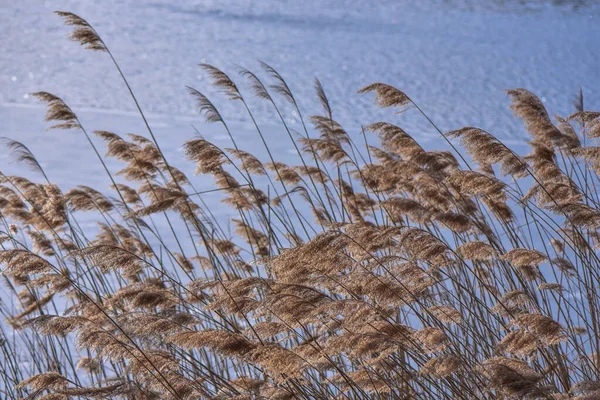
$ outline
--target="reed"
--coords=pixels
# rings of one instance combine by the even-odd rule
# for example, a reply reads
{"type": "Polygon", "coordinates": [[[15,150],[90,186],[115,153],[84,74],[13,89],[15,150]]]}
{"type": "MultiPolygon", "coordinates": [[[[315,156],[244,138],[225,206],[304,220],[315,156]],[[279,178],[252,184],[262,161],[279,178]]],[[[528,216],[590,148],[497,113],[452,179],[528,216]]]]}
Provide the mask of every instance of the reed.
{"type": "Polygon", "coordinates": [[[25,144],[9,139],[3,141],[18,161],[39,173],[39,181],[0,174],[0,261],[5,289],[0,311],[6,322],[0,325],[0,394],[6,399],[372,399],[594,399],[600,397],[600,198],[596,190],[600,168],[600,113],[585,110],[581,93],[572,115],[552,118],[540,100],[526,89],[508,90],[513,110],[530,136],[530,154],[518,154],[491,133],[471,126],[444,133],[407,93],[387,84],[375,83],[358,91],[366,95],[374,91],[377,106],[419,114],[448,144],[447,150],[426,150],[410,133],[393,123],[372,121],[352,134],[337,121],[323,84],[317,80],[314,88],[323,113],[306,119],[284,77],[264,62],[259,74],[240,67],[240,82],[212,65],[201,65],[227,100],[236,101],[251,120],[265,153],[252,154],[240,147],[214,102],[196,88],[188,88],[206,122],[220,124],[231,140],[231,148],[220,148],[198,134],[182,145],[186,159],[195,165],[196,173],[214,178],[214,187],[201,187],[169,162],[114,54],[91,24],[73,13],[57,12],[73,28],[71,38],[88,49],[107,54],[129,92],[147,132],[125,137],[106,131],[93,132],[108,148],[104,156],[74,111],[59,96],[41,91],[34,96],[47,105],[46,121],[55,129],[71,129],[85,136],[113,185],[108,189],[75,184],[63,192],[25,144]],[[267,103],[296,151],[297,166],[278,161],[252,111],[254,100],[267,103]],[[229,222],[217,219],[202,195],[216,191],[237,216],[229,222]],[[303,129],[298,135],[281,116],[283,107],[295,109],[303,129]],[[82,218],[97,220],[99,229],[83,229],[82,218]],[[107,158],[121,162],[122,170],[111,170],[107,158]]]}

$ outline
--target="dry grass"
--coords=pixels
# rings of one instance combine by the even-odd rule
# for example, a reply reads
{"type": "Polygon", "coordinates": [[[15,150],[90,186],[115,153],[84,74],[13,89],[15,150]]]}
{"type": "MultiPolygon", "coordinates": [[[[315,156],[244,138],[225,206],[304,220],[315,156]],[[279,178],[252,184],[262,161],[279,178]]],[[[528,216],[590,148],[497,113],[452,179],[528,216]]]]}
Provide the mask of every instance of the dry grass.
{"type": "MultiPolygon", "coordinates": [[[[0,198],[3,279],[12,298],[3,298],[0,309],[8,323],[0,328],[1,398],[54,399],[84,398],[167,399],[506,399],[510,398],[589,399],[600,398],[600,261],[597,252],[600,236],[600,199],[596,190],[600,168],[600,147],[586,144],[600,137],[600,113],[585,111],[581,100],[574,115],[553,120],[537,97],[524,89],[508,90],[515,114],[522,118],[531,137],[529,156],[518,155],[489,133],[471,126],[443,134],[408,95],[390,85],[375,83],[359,92],[375,92],[377,105],[419,113],[448,142],[448,151],[428,151],[400,127],[383,121],[369,124],[362,133],[378,139],[379,146],[361,145],[336,121],[322,83],[314,85],[324,114],[310,118],[315,130],[309,129],[288,84],[273,68],[263,63],[268,82],[246,69],[241,72],[257,98],[272,107],[296,149],[299,165],[287,165],[275,159],[257,124],[257,132],[268,156],[265,160],[240,149],[230,133],[232,149],[221,149],[200,136],[184,144],[185,156],[196,165],[196,173],[212,176],[224,202],[235,210],[235,238],[228,237],[223,221],[216,220],[189,178],[169,163],[109,48],[90,24],[74,14],[58,13],[76,28],[71,37],[89,49],[107,53],[127,86],[147,128],[147,136],[94,132],[107,145],[107,156],[123,163],[121,171],[111,171],[74,111],[57,96],[42,92],[35,95],[48,105],[47,120],[52,127],[77,129],[88,139],[113,184],[110,195],[83,185],[64,192],[50,182],[34,155],[22,143],[7,141],[19,160],[39,171],[42,180],[36,183],[22,177],[1,175],[0,198]],[[284,105],[297,111],[303,127],[300,139],[295,137],[279,110],[284,105]],[[77,224],[85,211],[98,220],[100,231],[93,238],[77,224]],[[169,231],[155,229],[158,220],[165,221],[169,231]]],[[[226,98],[237,102],[254,119],[244,94],[230,76],[211,65],[202,65],[226,98]]],[[[202,116],[229,132],[225,118],[203,93],[189,88],[202,116]]]]}

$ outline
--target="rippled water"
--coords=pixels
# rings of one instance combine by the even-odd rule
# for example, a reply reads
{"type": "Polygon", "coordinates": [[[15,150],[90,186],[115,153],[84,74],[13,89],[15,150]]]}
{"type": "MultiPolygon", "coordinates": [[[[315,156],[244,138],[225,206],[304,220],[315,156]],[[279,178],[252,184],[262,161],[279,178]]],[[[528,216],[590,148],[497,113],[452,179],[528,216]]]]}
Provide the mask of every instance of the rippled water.
{"type": "MultiPolygon", "coordinates": [[[[582,86],[590,104],[599,102],[600,55],[597,49],[600,36],[600,12],[596,1],[480,1],[476,0],[380,1],[230,1],[126,2],[107,0],[96,2],[34,0],[7,4],[1,9],[0,100],[4,107],[16,104],[36,104],[26,93],[39,90],[51,91],[63,97],[74,107],[123,111],[133,111],[133,105],[105,55],[86,51],[63,37],[69,31],[51,11],[57,8],[76,12],[95,25],[115,54],[146,111],[177,116],[193,114],[193,103],[185,91],[185,84],[212,93],[205,76],[196,65],[201,62],[211,63],[237,76],[235,63],[251,69],[258,68],[257,58],[266,61],[282,72],[309,113],[318,112],[311,81],[316,76],[323,82],[338,118],[350,126],[369,123],[371,119],[386,114],[374,114],[370,101],[355,94],[357,89],[374,81],[384,81],[405,90],[432,114],[443,128],[450,129],[465,125],[477,125],[504,136],[520,132],[507,109],[506,88],[525,87],[542,96],[553,113],[569,113],[572,96],[582,86]]],[[[216,97],[216,102],[228,118],[245,120],[236,105],[216,97]]]]}

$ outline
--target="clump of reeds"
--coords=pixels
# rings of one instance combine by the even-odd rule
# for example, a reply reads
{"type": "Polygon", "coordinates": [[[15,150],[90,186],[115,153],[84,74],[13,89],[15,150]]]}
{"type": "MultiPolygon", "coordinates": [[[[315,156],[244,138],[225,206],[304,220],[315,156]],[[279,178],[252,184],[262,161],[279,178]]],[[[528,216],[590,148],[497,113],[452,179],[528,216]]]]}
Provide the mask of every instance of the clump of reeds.
{"type": "Polygon", "coordinates": [[[109,149],[104,157],[72,109],[56,95],[40,92],[35,95],[48,105],[47,122],[80,131],[89,141],[112,184],[111,189],[76,186],[65,192],[56,186],[24,143],[6,142],[18,158],[40,173],[41,181],[0,174],[1,265],[6,289],[0,307],[6,323],[0,325],[1,398],[54,399],[82,398],[167,399],[506,399],[510,398],[589,399],[600,398],[600,258],[600,199],[598,193],[600,113],[585,110],[582,96],[572,116],[552,118],[538,98],[526,89],[508,90],[515,114],[522,118],[531,138],[529,155],[517,154],[492,134],[471,126],[443,134],[411,97],[392,86],[376,82],[359,92],[375,92],[377,105],[417,111],[448,143],[448,151],[428,150],[402,128],[392,123],[372,121],[355,136],[333,119],[333,108],[320,81],[315,86],[323,114],[305,119],[288,84],[274,68],[262,63],[266,81],[247,69],[240,72],[257,98],[271,106],[297,152],[296,166],[276,160],[251,111],[244,86],[214,66],[202,65],[219,89],[249,115],[265,149],[254,155],[240,148],[216,105],[197,89],[189,89],[207,122],[219,124],[231,137],[231,148],[222,149],[199,135],[183,145],[187,159],[195,164],[196,173],[214,177],[215,188],[202,188],[169,162],[109,48],[90,24],[74,14],[59,12],[75,30],[70,37],[88,48],[109,54],[148,130],[144,135],[121,136],[112,132],[94,131],[109,149]],[[202,194],[216,190],[237,215],[231,222],[216,219],[202,194]],[[282,116],[282,107],[293,108],[303,127],[299,139],[282,116]],[[79,222],[84,212],[99,222],[97,230],[83,229],[79,222]],[[124,168],[113,172],[103,160],[114,157],[124,168]],[[235,226],[235,237],[229,236],[228,224],[235,226]]]}

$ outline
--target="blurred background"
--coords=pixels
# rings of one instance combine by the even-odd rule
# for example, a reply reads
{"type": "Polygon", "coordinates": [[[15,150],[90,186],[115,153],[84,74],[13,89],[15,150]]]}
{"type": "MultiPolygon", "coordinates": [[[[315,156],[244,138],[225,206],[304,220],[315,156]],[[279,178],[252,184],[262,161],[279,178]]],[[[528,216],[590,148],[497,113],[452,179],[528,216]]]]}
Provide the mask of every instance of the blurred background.
{"type": "MultiPolygon", "coordinates": [[[[0,37],[0,116],[4,125],[2,134],[27,143],[59,184],[65,182],[75,164],[80,172],[95,175],[98,165],[85,166],[87,157],[92,156],[83,139],[72,132],[44,132],[44,107],[28,94],[42,89],[62,97],[79,115],[89,130],[106,129],[120,134],[144,131],[129,95],[106,54],[87,51],[65,37],[70,30],[52,11],[69,10],[90,21],[111,49],[169,151],[178,152],[183,142],[194,135],[191,123],[218,145],[229,145],[224,133],[213,126],[205,126],[195,114],[195,105],[184,86],[188,85],[207,93],[230,123],[241,142],[251,146],[256,137],[240,105],[217,94],[197,64],[205,61],[222,69],[239,81],[238,64],[263,76],[258,60],[268,62],[286,78],[307,116],[320,112],[313,88],[313,78],[319,77],[333,106],[335,116],[349,132],[360,132],[360,127],[383,118],[397,118],[374,107],[371,98],[355,94],[360,87],[378,81],[394,85],[412,97],[444,131],[465,126],[479,126],[504,139],[519,143],[526,139],[521,122],[512,116],[504,89],[522,87],[534,92],[544,101],[551,114],[569,115],[573,110],[572,102],[581,86],[587,104],[597,108],[600,98],[600,51],[600,5],[595,1],[391,0],[367,1],[349,0],[333,1],[311,0],[249,1],[245,0],[160,2],[156,1],[2,1],[0,37]]],[[[425,144],[428,138],[435,147],[436,132],[408,117],[396,122],[425,144]]],[[[263,101],[251,103],[266,133],[278,136],[280,128],[263,101]]],[[[298,128],[297,116],[286,111],[286,118],[292,127],[298,128]]],[[[291,149],[281,147],[282,154],[291,149]]]]}

